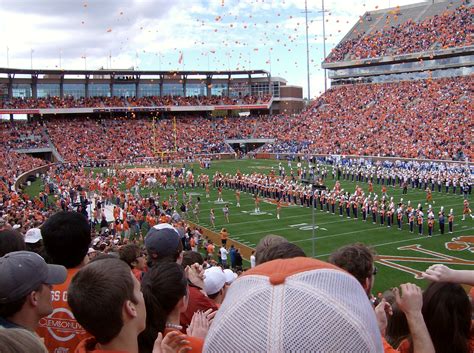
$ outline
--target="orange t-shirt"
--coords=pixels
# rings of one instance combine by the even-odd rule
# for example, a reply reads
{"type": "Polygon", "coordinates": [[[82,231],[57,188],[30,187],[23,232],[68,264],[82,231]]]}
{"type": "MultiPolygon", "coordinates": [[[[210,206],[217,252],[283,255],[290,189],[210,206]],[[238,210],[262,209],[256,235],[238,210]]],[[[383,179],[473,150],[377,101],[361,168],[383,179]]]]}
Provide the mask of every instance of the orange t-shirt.
{"type": "Polygon", "coordinates": [[[215,247],[213,244],[209,244],[207,247],[207,253],[212,255],[214,253],[215,247]]]}
{"type": "Polygon", "coordinates": [[[75,319],[67,302],[67,290],[73,277],[79,270],[79,268],[68,269],[66,281],[62,284],[53,286],[51,293],[53,312],[48,316],[40,319],[37,334],[44,339],[44,343],[49,352],[73,352],[78,344],[85,338],[91,337],[75,319]]]}

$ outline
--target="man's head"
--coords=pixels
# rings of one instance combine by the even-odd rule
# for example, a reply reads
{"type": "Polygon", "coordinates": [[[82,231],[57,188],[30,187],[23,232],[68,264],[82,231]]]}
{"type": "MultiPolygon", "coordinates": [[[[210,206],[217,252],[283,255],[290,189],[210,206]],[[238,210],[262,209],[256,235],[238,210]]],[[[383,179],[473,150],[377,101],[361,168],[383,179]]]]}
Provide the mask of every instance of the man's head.
{"type": "Polygon", "coordinates": [[[129,265],[131,269],[135,268],[141,270],[145,269],[146,263],[146,255],[137,244],[128,244],[121,247],[119,251],[119,255],[120,259],[124,261],[129,265]]]}
{"type": "Polygon", "coordinates": [[[48,265],[41,256],[35,253],[26,251],[12,252],[0,258],[0,316],[6,318],[11,318],[19,315],[23,317],[19,321],[24,321],[24,314],[38,319],[52,313],[51,294],[51,285],[63,283],[66,279],[67,273],[66,269],[62,266],[58,265],[48,265]]]}
{"type": "Polygon", "coordinates": [[[302,249],[296,245],[292,243],[286,242],[277,242],[266,247],[260,250],[259,255],[260,264],[277,259],[282,259],[298,257],[306,257],[306,255],[302,249]]]}
{"type": "Polygon", "coordinates": [[[274,235],[270,234],[261,239],[257,245],[255,251],[256,260],[256,264],[258,265],[267,261],[269,261],[262,257],[264,250],[273,245],[285,242],[289,242],[288,241],[287,239],[277,235],[274,235]]]}
{"type": "Polygon", "coordinates": [[[73,278],[68,290],[68,303],[76,319],[87,331],[93,335],[99,344],[107,344],[117,337],[125,325],[137,335],[145,329],[146,313],[143,297],[140,288],[140,284],[131,271],[130,267],[120,259],[114,258],[105,258],[96,260],[82,268],[73,278]]]}
{"type": "Polygon", "coordinates": [[[252,352],[316,351],[323,352],[379,352],[383,350],[380,334],[373,309],[359,283],[350,275],[333,265],[315,259],[296,257],[298,258],[274,260],[258,266],[246,272],[233,282],[227,291],[226,296],[215,317],[205,341],[204,352],[221,352],[223,347],[231,347],[233,351],[252,352]]]}
{"type": "Polygon", "coordinates": [[[42,239],[41,229],[39,228],[30,228],[26,233],[24,239],[25,243],[30,244],[36,244],[43,240],[42,239]]]}
{"type": "Polygon", "coordinates": [[[216,266],[205,270],[204,289],[209,298],[219,303],[223,301],[225,294],[225,287],[227,279],[226,276],[221,267],[216,266]]]}
{"type": "Polygon", "coordinates": [[[328,262],[337,266],[347,271],[355,277],[363,287],[367,294],[370,295],[374,282],[374,276],[376,273],[376,269],[374,265],[374,252],[364,244],[360,243],[356,243],[354,244],[345,246],[340,248],[330,255],[328,262]]]}
{"type": "Polygon", "coordinates": [[[149,256],[149,260],[153,263],[164,261],[175,262],[182,263],[182,257],[183,246],[178,231],[172,226],[166,223],[162,223],[151,228],[148,232],[145,238],[145,245],[149,256]]]}
{"type": "Polygon", "coordinates": [[[91,235],[90,226],[84,215],[76,212],[69,212],[61,211],[48,218],[41,228],[45,250],[54,263],[63,265],[67,268],[73,268],[79,266],[83,261],[88,252],[89,246],[91,242],[91,235]]]}
{"type": "Polygon", "coordinates": [[[26,250],[26,247],[24,239],[21,233],[16,230],[10,229],[5,229],[0,231],[0,256],[3,256],[10,252],[26,250]]]}
{"type": "Polygon", "coordinates": [[[183,254],[182,267],[185,268],[194,264],[197,263],[200,265],[203,265],[204,261],[203,257],[199,252],[195,251],[185,251],[183,254]]]}

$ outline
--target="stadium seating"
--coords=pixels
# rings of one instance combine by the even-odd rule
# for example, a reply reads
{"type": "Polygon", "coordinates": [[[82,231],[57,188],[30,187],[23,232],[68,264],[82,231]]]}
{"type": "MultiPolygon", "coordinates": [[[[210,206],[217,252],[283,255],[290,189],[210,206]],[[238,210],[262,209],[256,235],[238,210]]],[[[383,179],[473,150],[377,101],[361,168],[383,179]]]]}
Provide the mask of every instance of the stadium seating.
{"type": "Polygon", "coordinates": [[[5,144],[8,149],[27,149],[48,147],[47,139],[44,135],[40,124],[36,122],[26,123],[27,122],[14,124],[3,122],[5,123],[0,123],[0,135],[5,144]]]}
{"type": "Polygon", "coordinates": [[[7,109],[41,109],[58,108],[113,107],[143,107],[166,106],[197,106],[220,105],[253,104],[264,104],[270,102],[271,95],[257,96],[252,96],[248,95],[240,98],[233,98],[217,96],[213,96],[209,97],[201,96],[184,97],[178,96],[166,96],[160,97],[156,96],[138,97],[99,97],[79,98],[67,97],[61,98],[56,96],[39,98],[16,98],[6,101],[0,102],[0,108],[7,109]]]}
{"type": "Polygon", "coordinates": [[[434,8],[434,12],[429,12],[432,16],[418,22],[410,18],[403,23],[397,24],[399,15],[395,12],[387,15],[387,20],[384,27],[373,32],[366,28],[359,31],[357,35],[339,43],[325,60],[326,63],[379,57],[389,55],[397,55],[413,53],[431,50],[472,45],[474,41],[472,35],[474,28],[472,21],[474,10],[472,6],[461,5],[454,9],[447,9],[439,13],[434,8]]]}
{"type": "Polygon", "coordinates": [[[348,85],[333,88],[314,102],[310,108],[287,126],[281,124],[275,125],[273,130],[277,139],[276,144],[266,145],[260,150],[267,152],[281,153],[286,152],[295,153],[299,152],[329,154],[394,156],[412,158],[445,159],[456,159],[462,156],[474,157],[474,150],[472,146],[472,110],[465,107],[472,106],[472,98],[469,94],[473,76],[431,80],[410,81],[364,85],[348,85]]]}
{"type": "MultiPolygon", "coordinates": [[[[157,119],[154,123],[151,119],[115,118],[98,120],[82,118],[45,118],[45,127],[53,143],[66,161],[80,162],[110,159],[127,160],[143,157],[156,157],[162,152],[171,151],[190,155],[228,152],[232,152],[224,139],[235,138],[274,138],[276,143],[264,145],[261,151],[275,153],[306,153],[393,156],[413,158],[444,159],[448,160],[474,156],[474,152],[469,142],[472,138],[470,128],[472,124],[467,106],[472,103],[468,93],[472,76],[364,85],[349,85],[332,88],[299,116],[277,115],[273,116],[218,118],[190,117],[179,117],[175,123],[170,119],[157,119]]],[[[40,147],[46,143],[38,124],[29,123],[10,128],[4,123],[1,130],[8,148],[40,147]],[[24,136],[36,136],[33,140],[24,136]]]]}

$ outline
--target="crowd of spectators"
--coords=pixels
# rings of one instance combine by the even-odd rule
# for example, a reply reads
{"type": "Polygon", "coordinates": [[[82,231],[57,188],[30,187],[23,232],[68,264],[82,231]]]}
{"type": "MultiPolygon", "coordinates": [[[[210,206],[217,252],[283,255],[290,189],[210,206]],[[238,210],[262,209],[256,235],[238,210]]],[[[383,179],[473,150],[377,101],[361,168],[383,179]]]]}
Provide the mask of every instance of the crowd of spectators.
{"type": "MultiPolygon", "coordinates": [[[[436,49],[442,49],[454,47],[468,46],[474,43],[472,35],[474,28],[472,17],[474,13],[474,7],[463,5],[456,8],[448,10],[419,22],[410,19],[404,23],[396,25],[386,25],[382,30],[378,30],[372,33],[361,33],[355,37],[339,43],[332,51],[330,55],[326,58],[325,62],[334,62],[346,60],[353,60],[379,57],[389,55],[397,55],[413,53],[436,49]]],[[[387,15],[387,22],[390,22],[391,16],[396,17],[396,13],[387,15]]]]}
{"type": "Polygon", "coordinates": [[[0,134],[2,142],[7,149],[27,149],[48,147],[48,141],[43,132],[43,128],[40,123],[35,121],[28,123],[26,121],[13,124],[10,122],[0,122],[0,134]]]}
{"type": "Polygon", "coordinates": [[[92,160],[133,160],[138,157],[158,157],[163,152],[175,152],[189,155],[214,153],[231,152],[230,147],[226,144],[216,130],[210,127],[210,120],[205,118],[182,118],[176,119],[176,123],[171,119],[139,119],[118,118],[101,120],[85,119],[53,119],[46,122],[47,128],[53,142],[64,159],[73,162],[92,160]]]}
{"type": "Polygon", "coordinates": [[[473,124],[471,111],[468,107],[472,106],[472,98],[470,94],[473,76],[460,77],[362,85],[347,85],[331,88],[327,93],[320,97],[304,112],[289,124],[274,125],[272,131],[277,141],[273,144],[264,145],[261,151],[279,153],[313,153],[351,155],[396,156],[411,158],[446,159],[474,158],[474,150],[471,142],[473,124]]]}
{"type": "Polygon", "coordinates": [[[472,143],[472,121],[468,107],[472,104],[469,93],[472,76],[376,84],[336,86],[320,97],[301,114],[290,116],[284,114],[263,116],[204,118],[194,116],[161,119],[121,117],[103,119],[75,118],[43,118],[41,122],[8,122],[0,124],[0,131],[4,142],[1,147],[6,157],[2,162],[3,177],[10,180],[21,172],[43,163],[28,156],[10,153],[13,149],[47,147],[47,134],[65,161],[81,162],[111,160],[132,161],[142,158],[159,157],[163,152],[190,155],[233,152],[225,140],[235,138],[270,138],[276,141],[265,145],[258,151],[276,153],[304,153],[381,156],[453,160],[474,157],[472,143]]]}
{"type": "Polygon", "coordinates": [[[338,352],[344,351],[422,353],[470,353],[474,348],[474,339],[471,319],[473,289],[468,295],[461,285],[474,286],[474,271],[451,269],[444,265],[432,265],[420,275],[431,282],[424,292],[415,284],[405,283],[374,296],[372,287],[380,274],[375,266],[376,256],[374,250],[360,243],[347,245],[334,251],[326,262],[307,257],[301,248],[281,237],[272,235],[264,237],[257,246],[252,268],[236,272],[201,256],[199,250],[189,250],[189,244],[181,241],[181,222],[164,217],[148,231],[143,243],[128,243],[98,236],[82,213],[62,211],[48,217],[36,231],[38,236],[24,235],[5,224],[0,227],[0,344],[5,352],[49,352],[66,351],[80,353],[100,351],[105,352],[155,353],[162,352],[276,352],[299,351],[338,352]],[[24,250],[33,239],[42,243],[41,253],[24,250]]]}
{"type": "Polygon", "coordinates": [[[76,98],[69,96],[62,98],[55,96],[51,96],[39,98],[29,98],[19,97],[0,102],[0,109],[42,109],[65,108],[95,108],[118,107],[150,107],[173,106],[202,106],[252,104],[266,104],[272,99],[270,95],[257,96],[249,95],[244,96],[232,98],[225,96],[190,96],[186,97],[180,96],[169,96],[121,97],[116,96],[110,97],[102,97],[76,98]]]}

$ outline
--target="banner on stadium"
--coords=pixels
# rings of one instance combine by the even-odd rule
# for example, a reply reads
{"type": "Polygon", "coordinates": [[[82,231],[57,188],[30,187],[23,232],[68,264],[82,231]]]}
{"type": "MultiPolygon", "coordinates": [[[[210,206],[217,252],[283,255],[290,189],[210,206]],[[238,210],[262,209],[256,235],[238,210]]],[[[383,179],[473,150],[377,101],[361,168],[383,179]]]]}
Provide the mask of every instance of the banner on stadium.
{"type": "Polygon", "coordinates": [[[56,109],[52,108],[46,109],[0,109],[0,114],[75,114],[94,113],[117,112],[155,112],[153,111],[162,112],[186,112],[195,111],[236,110],[244,110],[269,109],[271,103],[269,104],[237,105],[227,105],[205,106],[170,106],[148,107],[115,107],[93,108],[60,108],[56,109]]]}

